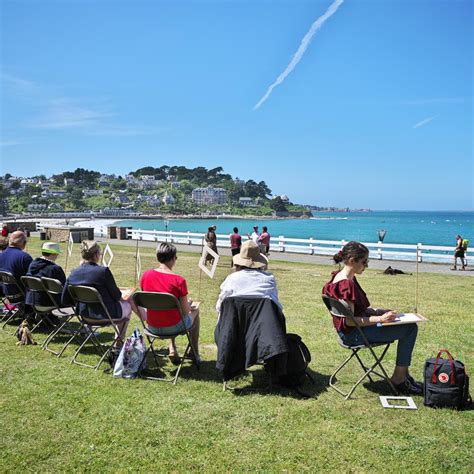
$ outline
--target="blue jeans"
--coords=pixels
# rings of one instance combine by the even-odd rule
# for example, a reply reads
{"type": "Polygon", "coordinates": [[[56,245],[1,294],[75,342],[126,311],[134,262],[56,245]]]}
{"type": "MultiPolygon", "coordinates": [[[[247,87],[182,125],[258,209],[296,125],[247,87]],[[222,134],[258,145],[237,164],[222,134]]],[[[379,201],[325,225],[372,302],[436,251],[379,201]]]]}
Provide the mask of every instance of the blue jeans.
{"type": "MultiPolygon", "coordinates": [[[[411,323],[412,324],[396,325],[383,327],[379,327],[375,325],[362,327],[362,331],[367,339],[371,343],[386,343],[398,340],[396,363],[397,366],[408,367],[411,363],[412,355],[417,336],[418,328],[417,324],[411,323]]],[[[355,327],[349,334],[339,333],[342,340],[346,345],[362,345],[364,342],[360,333],[355,327]]]]}
{"type": "Polygon", "coordinates": [[[186,329],[191,329],[193,322],[192,318],[188,315],[184,316],[185,327],[182,321],[175,325],[158,328],[153,327],[148,325],[148,330],[152,333],[159,336],[175,336],[181,333],[186,329]]]}

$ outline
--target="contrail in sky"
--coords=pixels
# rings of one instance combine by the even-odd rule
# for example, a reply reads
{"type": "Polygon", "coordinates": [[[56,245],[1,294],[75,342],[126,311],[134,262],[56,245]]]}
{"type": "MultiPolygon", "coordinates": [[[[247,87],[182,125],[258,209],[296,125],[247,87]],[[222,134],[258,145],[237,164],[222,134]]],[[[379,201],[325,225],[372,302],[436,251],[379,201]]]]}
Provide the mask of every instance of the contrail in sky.
{"type": "Polygon", "coordinates": [[[315,21],[311,26],[309,30],[303,38],[298,49],[290,62],[284,71],[280,74],[272,85],[268,89],[265,94],[254,107],[253,110],[258,109],[268,98],[271,94],[274,88],[283,82],[286,78],[293,70],[302,58],[312,39],[315,34],[330,17],[335,13],[344,0],[335,0],[329,7],[326,12],[315,21]]]}
{"type": "Polygon", "coordinates": [[[439,115],[432,116],[420,121],[421,122],[416,123],[413,127],[415,129],[423,126],[427,124],[433,120],[440,115],[438,114],[439,115]]]}

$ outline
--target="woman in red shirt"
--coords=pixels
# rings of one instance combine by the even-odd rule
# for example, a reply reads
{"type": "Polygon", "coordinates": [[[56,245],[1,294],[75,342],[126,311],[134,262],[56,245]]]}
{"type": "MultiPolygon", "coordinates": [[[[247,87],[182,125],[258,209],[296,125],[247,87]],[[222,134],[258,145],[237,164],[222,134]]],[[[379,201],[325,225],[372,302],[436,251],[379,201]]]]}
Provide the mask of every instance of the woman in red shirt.
{"type": "MultiPolygon", "coordinates": [[[[422,385],[414,380],[410,375],[408,369],[411,363],[412,354],[416,340],[418,328],[416,323],[383,327],[382,324],[392,321],[396,318],[396,313],[392,310],[371,308],[366,294],[358,282],[355,275],[361,275],[368,266],[369,254],[368,248],[359,242],[348,242],[340,252],[333,257],[336,263],[344,262],[342,270],[333,273],[331,279],[323,288],[323,294],[336,299],[341,299],[347,302],[354,314],[354,318],[370,343],[377,343],[392,342],[398,339],[396,366],[391,379],[392,383],[398,391],[409,394],[422,394],[422,385]]],[[[361,334],[351,325],[351,321],[345,318],[333,316],[333,323],[342,341],[348,345],[360,345],[364,344],[361,334]]]]}
{"type": "MultiPolygon", "coordinates": [[[[169,293],[173,295],[178,299],[184,314],[184,326],[178,309],[157,311],[140,309],[142,316],[147,322],[148,329],[153,333],[160,336],[164,336],[176,334],[186,329],[190,329],[192,346],[195,348],[196,357],[200,360],[198,348],[200,323],[199,316],[199,309],[192,304],[192,300],[187,298],[188,293],[186,280],[172,271],[177,262],[177,251],[174,245],[167,243],[161,243],[157,250],[157,259],[159,263],[158,268],[148,270],[143,275],[140,281],[140,286],[143,291],[149,291],[169,293]]],[[[174,338],[171,338],[169,344],[169,357],[174,362],[178,361],[178,356],[174,338]]]]}

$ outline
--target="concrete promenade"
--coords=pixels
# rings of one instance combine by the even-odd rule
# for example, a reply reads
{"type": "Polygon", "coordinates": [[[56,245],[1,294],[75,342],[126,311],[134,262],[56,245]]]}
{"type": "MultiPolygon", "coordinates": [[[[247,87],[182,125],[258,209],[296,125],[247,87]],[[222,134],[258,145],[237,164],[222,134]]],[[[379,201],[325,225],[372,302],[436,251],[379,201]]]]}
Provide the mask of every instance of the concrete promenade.
{"type": "MultiPolygon", "coordinates": [[[[332,265],[333,263],[329,256],[312,255],[288,253],[272,252],[269,257],[269,261],[280,261],[310,263],[325,265],[332,265]]],[[[446,264],[420,263],[418,268],[419,272],[446,274],[465,277],[474,276],[474,260],[472,265],[467,267],[466,271],[451,271],[452,263],[446,264]]],[[[369,268],[374,269],[385,270],[388,266],[409,273],[416,273],[416,262],[393,261],[385,259],[381,260],[371,259],[369,263],[369,268]]],[[[135,247],[137,242],[134,240],[121,240],[102,238],[98,238],[98,241],[105,243],[135,247]]],[[[192,252],[200,254],[202,247],[196,245],[174,244],[180,252],[192,252]]],[[[157,243],[149,241],[140,241],[139,246],[142,248],[156,248],[157,243]]],[[[226,248],[218,248],[219,254],[230,257],[231,255],[230,249],[226,248]]]]}

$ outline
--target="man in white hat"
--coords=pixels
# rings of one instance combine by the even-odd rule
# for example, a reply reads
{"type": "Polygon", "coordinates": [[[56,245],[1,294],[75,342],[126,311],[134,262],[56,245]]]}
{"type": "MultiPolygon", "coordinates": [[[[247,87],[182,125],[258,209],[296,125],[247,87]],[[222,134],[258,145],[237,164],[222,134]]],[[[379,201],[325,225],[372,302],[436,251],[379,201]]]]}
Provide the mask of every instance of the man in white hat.
{"type": "Polygon", "coordinates": [[[237,271],[233,272],[225,279],[220,288],[221,290],[216,305],[216,309],[220,314],[220,308],[223,300],[228,297],[270,298],[281,308],[281,304],[279,301],[276,281],[274,276],[266,270],[268,263],[268,259],[261,253],[258,245],[251,240],[244,242],[239,253],[233,257],[233,262],[237,271]]]}
{"type": "MultiPolygon", "coordinates": [[[[66,278],[65,274],[62,268],[58,265],[55,262],[61,252],[59,244],[54,242],[45,242],[42,247],[42,256],[37,258],[32,261],[28,269],[27,276],[31,276],[40,278],[45,277],[52,278],[60,281],[64,285],[66,278]]],[[[51,302],[48,296],[40,293],[34,293],[28,292],[26,296],[26,304],[33,305],[33,304],[38,305],[50,306],[51,302]]],[[[56,303],[60,304],[60,295],[57,295],[56,303]]]]}

